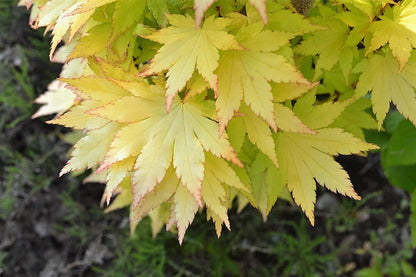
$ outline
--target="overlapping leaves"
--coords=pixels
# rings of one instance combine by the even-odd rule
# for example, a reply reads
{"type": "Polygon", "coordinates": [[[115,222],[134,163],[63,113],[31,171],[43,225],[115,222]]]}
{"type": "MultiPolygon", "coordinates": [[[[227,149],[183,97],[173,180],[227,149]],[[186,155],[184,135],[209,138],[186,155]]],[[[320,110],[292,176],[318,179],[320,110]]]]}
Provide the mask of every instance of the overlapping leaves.
{"type": "Polygon", "coordinates": [[[250,203],[266,217],[278,197],[295,201],[307,215],[313,225],[317,183],[335,192],[358,199],[347,174],[335,160],[333,156],[367,152],[377,147],[362,141],[364,128],[377,128],[375,121],[367,111],[371,101],[362,97],[369,93],[379,129],[392,101],[404,116],[416,123],[415,24],[415,1],[407,0],[395,4],[390,1],[339,0],[337,5],[316,5],[309,18],[295,13],[289,1],[251,0],[247,1],[211,0],[177,1],[87,0],[83,1],[27,0],[20,3],[32,8],[31,22],[36,27],[46,27],[53,34],[51,56],[60,42],[66,43],[64,51],[58,49],[54,57],[67,64],[65,73],[38,102],[47,104],[37,115],[58,112],[58,116],[49,122],[84,131],[84,135],[75,145],[70,159],[60,174],[90,168],[107,183],[103,198],[108,204],[114,194],[119,193],[109,209],[130,206],[132,228],[146,215],[151,216],[156,233],[165,224],[169,230],[176,226],[180,242],[199,208],[206,207],[207,217],[213,221],[219,236],[223,225],[231,229],[227,212],[236,196],[240,203],[250,203]],[[317,101],[325,94],[325,101],[317,101]]]}
{"type": "MultiPolygon", "coordinates": [[[[182,188],[174,196],[176,205],[183,205],[181,198],[202,208],[204,202],[229,226],[228,220],[224,215],[224,208],[211,194],[214,186],[221,186],[215,179],[225,180],[220,174],[229,166],[223,162],[211,163],[208,175],[204,177],[206,164],[206,152],[239,165],[241,164],[225,135],[220,138],[216,135],[219,126],[215,122],[215,109],[213,101],[204,101],[203,97],[196,97],[185,103],[177,96],[173,100],[170,112],[166,113],[163,88],[140,79],[135,82],[129,82],[118,80],[94,79],[106,84],[105,88],[85,85],[93,78],[86,77],[78,79],[65,79],[77,92],[84,102],[89,102],[88,108],[80,109],[78,105],[52,122],[68,126],[76,125],[81,117],[85,117],[87,122],[91,118],[102,122],[98,125],[87,125],[88,132],[76,145],[69,161],[60,174],[99,165],[98,172],[107,171],[106,197],[108,201],[116,186],[132,171],[133,208],[139,206],[141,201],[161,183],[169,167],[173,166],[182,188]]],[[[186,229],[185,224],[179,224],[180,236],[183,240],[183,234],[186,229]]],[[[237,186],[235,182],[228,182],[233,186],[237,186]]],[[[224,198],[221,193],[218,198],[224,198]]],[[[228,176],[232,171],[228,170],[228,176]]]]}

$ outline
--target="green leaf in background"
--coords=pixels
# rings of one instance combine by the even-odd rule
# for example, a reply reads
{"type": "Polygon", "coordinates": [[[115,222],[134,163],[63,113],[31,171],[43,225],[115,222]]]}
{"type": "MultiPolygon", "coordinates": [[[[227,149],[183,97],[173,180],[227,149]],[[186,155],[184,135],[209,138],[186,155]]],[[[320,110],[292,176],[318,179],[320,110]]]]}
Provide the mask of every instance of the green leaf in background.
{"type": "Polygon", "coordinates": [[[383,125],[383,129],[379,131],[375,130],[371,128],[364,128],[364,135],[367,142],[373,143],[379,146],[384,149],[389,141],[392,135],[395,131],[400,123],[406,119],[397,111],[393,111],[387,115],[383,125]]]}
{"type": "Polygon", "coordinates": [[[416,164],[412,165],[400,166],[388,166],[384,165],[384,161],[382,157],[382,164],[385,175],[389,180],[391,184],[406,190],[410,193],[411,193],[415,190],[416,186],[416,164]]]}
{"type": "Polygon", "coordinates": [[[404,119],[404,118],[398,111],[394,111],[394,112],[389,113],[386,118],[384,123],[384,127],[387,133],[391,134],[396,130],[398,126],[404,119]]]}
{"type": "MultiPolygon", "coordinates": [[[[388,142],[390,138],[390,136],[388,133],[384,132],[379,132],[376,130],[362,130],[364,131],[365,141],[371,143],[375,144],[382,148],[388,142]]],[[[380,150],[373,150],[377,152],[380,150]]]]}
{"type": "MultiPolygon", "coordinates": [[[[378,125],[374,117],[368,111],[371,107],[371,100],[367,98],[363,98],[358,100],[349,106],[342,112],[341,116],[336,119],[332,125],[333,127],[337,127],[342,128],[346,131],[356,136],[356,137],[364,139],[365,135],[364,130],[377,130],[378,125]]],[[[379,132],[376,133],[379,134],[379,132]]]]}
{"type": "Polygon", "coordinates": [[[406,165],[416,164],[416,129],[412,123],[408,120],[404,120],[399,123],[390,140],[383,151],[382,154],[383,163],[387,166],[406,165]]]}
{"type": "Polygon", "coordinates": [[[381,272],[380,273],[380,269],[376,268],[366,268],[357,272],[354,276],[355,277],[381,277],[383,276],[381,272]]]}
{"type": "Polygon", "coordinates": [[[411,195],[411,214],[410,219],[412,245],[416,248],[416,128],[410,121],[406,120],[397,112],[392,112],[387,118],[384,124],[386,130],[386,134],[391,134],[390,139],[383,145],[381,153],[381,162],[385,175],[393,185],[407,190],[411,195]]]}

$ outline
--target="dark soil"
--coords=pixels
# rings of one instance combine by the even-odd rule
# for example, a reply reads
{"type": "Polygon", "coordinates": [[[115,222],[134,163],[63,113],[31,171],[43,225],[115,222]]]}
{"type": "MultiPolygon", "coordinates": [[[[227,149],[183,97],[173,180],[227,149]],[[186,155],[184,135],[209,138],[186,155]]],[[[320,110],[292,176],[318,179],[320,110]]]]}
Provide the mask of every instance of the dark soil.
{"type": "MultiPolygon", "coordinates": [[[[226,231],[221,238],[217,239],[211,223],[206,222],[204,214],[200,214],[190,228],[183,246],[179,248],[174,234],[163,232],[154,242],[152,247],[160,247],[168,257],[160,275],[154,272],[148,274],[128,269],[125,264],[120,264],[121,257],[128,250],[133,259],[142,242],[137,243],[138,248],[127,248],[135,242],[129,239],[128,210],[104,214],[99,205],[104,186],[100,184],[82,184],[82,179],[87,175],[58,177],[58,173],[65,163],[70,146],[62,141],[59,136],[67,130],[45,124],[45,119],[30,120],[30,116],[36,108],[29,102],[46,89],[47,84],[59,74],[60,65],[51,65],[48,61],[48,43],[41,33],[29,29],[27,15],[22,8],[7,7],[9,11],[0,13],[0,95],[4,97],[0,104],[0,276],[10,277],[95,276],[164,276],[194,276],[198,275],[209,276],[301,276],[299,268],[310,263],[320,275],[306,274],[304,276],[353,276],[360,268],[377,268],[386,276],[393,276],[394,267],[399,267],[397,276],[406,276],[400,267],[403,261],[415,267],[416,256],[410,245],[409,214],[409,195],[401,189],[391,186],[383,174],[377,152],[366,157],[350,156],[337,157],[339,161],[349,173],[356,190],[364,200],[357,201],[333,194],[323,189],[318,190],[315,228],[306,222],[299,208],[283,202],[277,204],[266,223],[262,222],[260,214],[248,207],[239,215],[234,209],[230,213],[232,232],[226,231]],[[10,87],[20,99],[25,99],[26,106],[18,105],[11,100],[7,103],[5,96],[10,87]],[[26,92],[18,78],[19,73],[29,75],[29,83],[33,90],[33,96],[26,92]],[[309,252],[303,247],[318,239],[322,239],[309,252]],[[294,260],[301,263],[289,271],[285,271],[294,260]],[[295,238],[296,244],[290,244],[290,238],[295,238]],[[121,273],[123,265],[127,273],[121,273]],[[112,269],[120,270],[118,275],[112,269]],[[43,49],[35,51],[30,48],[43,49]]],[[[147,241],[152,240],[146,230],[147,241]]]]}

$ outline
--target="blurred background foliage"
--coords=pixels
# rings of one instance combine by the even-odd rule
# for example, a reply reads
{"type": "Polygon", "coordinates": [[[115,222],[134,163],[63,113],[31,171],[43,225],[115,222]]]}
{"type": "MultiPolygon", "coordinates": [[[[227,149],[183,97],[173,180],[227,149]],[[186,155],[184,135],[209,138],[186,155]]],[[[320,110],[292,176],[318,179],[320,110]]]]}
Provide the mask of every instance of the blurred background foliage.
{"type": "Polygon", "coordinates": [[[316,207],[316,227],[311,227],[298,207],[279,201],[265,223],[257,211],[248,207],[238,215],[235,207],[230,213],[232,232],[226,232],[218,239],[211,223],[207,223],[203,212],[199,214],[187,233],[182,247],[178,246],[177,235],[163,231],[153,239],[149,220],[142,221],[133,236],[129,235],[128,213],[125,209],[105,215],[99,204],[104,185],[100,184],[82,184],[86,174],[58,178],[57,174],[65,162],[69,146],[59,138],[68,130],[46,124],[47,118],[32,120],[31,116],[37,108],[33,101],[60,72],[60,65],[50,63],[48,59],[49,45],[48,36],[43,37],[43,30],[31,30],[28,25],[28,15],[24,8],[18,8],[16,0],[1,0],[0,5],[0,276],[20,277],[83,276],[107,276],[111,277],[134,276],[355,276],[359,277],[388,276],[415,276],[416,255],[411,245],[410,225],[415,223],[409,219],[412,209],[410,194],[415,194],[416,129],[396,113],[390,114],[382,134],[367,133],[368,140],[377,142],[382,148],[381,153],[372,153],[367,157],[339,157],[338,161],[345,167],[363,200],[357,202],[319,189],[316,207]],[[383,173],[383,168],[386,175],[396,187],[390,185],[383,173]],[[405,148],[406,158],[400,153],[405,148]]]}

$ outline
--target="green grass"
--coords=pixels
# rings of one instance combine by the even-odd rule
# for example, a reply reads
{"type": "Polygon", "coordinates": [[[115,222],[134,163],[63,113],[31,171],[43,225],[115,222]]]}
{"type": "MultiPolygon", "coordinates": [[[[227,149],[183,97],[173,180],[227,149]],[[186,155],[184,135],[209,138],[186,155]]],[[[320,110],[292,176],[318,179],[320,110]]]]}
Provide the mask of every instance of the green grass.
{"type": "Polygon", "coordinates": [[[178,244],[176,235],[170,232],[162,231],[156,238],[152,238],[149,218],[139,224],[134,235],[120,244],[115,257],[109,271],[97,268],[96,271],[110,277],[133,276],[300,276],[330,276],[335,273],[327,269],[333,268],[337,257],[332,253],[323,253],[318,250],[325,244],[323,237],[313,237],[308,230],[305,217],[299,217],[297,223],[290,221],[282,221],[272,214],[269,221],[265,223],[261,220],[261,216],[254,209],[246,209],[245,214],[233,215],[234,227],[232,232],[225,231],[219,239],[215,235],[215,231],[205,219],[204,214],[198,214],[194,222],[188,231],[182,246],[178,244]],[[240,229],[245,225],[247,229],[240,229]]]}

